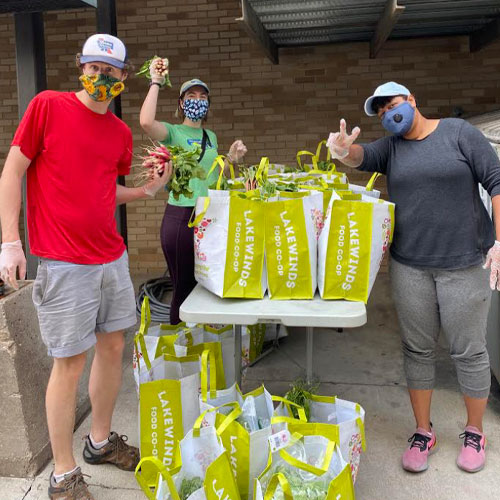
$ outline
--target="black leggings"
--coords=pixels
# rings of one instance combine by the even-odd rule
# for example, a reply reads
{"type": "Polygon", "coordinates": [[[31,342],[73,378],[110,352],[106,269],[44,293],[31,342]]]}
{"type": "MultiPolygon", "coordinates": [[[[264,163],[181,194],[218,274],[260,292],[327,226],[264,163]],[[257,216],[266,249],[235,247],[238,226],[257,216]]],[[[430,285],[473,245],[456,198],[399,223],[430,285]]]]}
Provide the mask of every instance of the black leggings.
{"type": "Polygon", "coordinates": [[[193,228],[188,228],[188,223],[194,207],[181,207],[167,204],[164,215],[161,227],[161,246],[167,262],[169,273],[173,283],[173,293],[170,308],[170,324],[175,325],[181,321],[179,317],[179,308],[183,302],[194,288],[196,284],[194,276],[194,255],[193,228]]]}

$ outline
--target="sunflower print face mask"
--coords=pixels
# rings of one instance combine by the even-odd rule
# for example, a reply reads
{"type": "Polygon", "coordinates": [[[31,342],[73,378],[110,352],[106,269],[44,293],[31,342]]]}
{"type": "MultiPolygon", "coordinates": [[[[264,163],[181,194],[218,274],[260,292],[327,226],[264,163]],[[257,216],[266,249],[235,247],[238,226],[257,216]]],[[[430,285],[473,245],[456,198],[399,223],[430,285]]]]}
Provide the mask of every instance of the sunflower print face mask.
{"type": "Polygon", "coordinates": [[[79,79],[81,82],[83,87],[91,98],[95,101],[102,102],[116,97],[124,90],[125,86],[123,82],[116,78],[106,75],[99,74],[95,75],[90,75],[82,74],[79,79]]]}

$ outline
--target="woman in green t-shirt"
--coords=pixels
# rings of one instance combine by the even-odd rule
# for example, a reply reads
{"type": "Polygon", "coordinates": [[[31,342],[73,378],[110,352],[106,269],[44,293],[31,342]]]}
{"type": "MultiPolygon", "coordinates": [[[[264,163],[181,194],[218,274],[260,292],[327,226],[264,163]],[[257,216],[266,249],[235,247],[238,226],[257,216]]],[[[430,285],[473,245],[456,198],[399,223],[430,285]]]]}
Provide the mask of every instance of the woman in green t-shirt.
{"type": "MultiPolygon", "coordinates": [[[[172,124],[155,120],[159,89],[164,81],[164,77],[157,74],[155,70],[155,60],[150,66],[151,80],[150,88],[141,110],[140,117],[141,126],[151,139],[159,141],[166,146],[175,145],[189,150],[199,146],[202,150],[199,162],[208,174],[214,160],[218,154],[218,145],[215,133],[203,127],[210,106],[209,89],[205,83],[197,79],[190,80],[181,85],[176,115],[182,118],[182,124],[172,124]]],[[[180,323],[179,308],[196,284],[194,276],[194,255],[193,230],[187,226],[198,196],[207,196],[209,186],[217,180],[219,173],[217,168],[206,180],[194,179],[190,180],[190,187],[194,192],[193,199],[180,196],[178,200],[169,197],[161,227],[161,243],[173,285],[173,293],[170,308],[170,324],[180,323]]],[[[236,140],[230,148],[227,157],[234,164],[239,163],[247,151],[242,141],[236,140]]]]}

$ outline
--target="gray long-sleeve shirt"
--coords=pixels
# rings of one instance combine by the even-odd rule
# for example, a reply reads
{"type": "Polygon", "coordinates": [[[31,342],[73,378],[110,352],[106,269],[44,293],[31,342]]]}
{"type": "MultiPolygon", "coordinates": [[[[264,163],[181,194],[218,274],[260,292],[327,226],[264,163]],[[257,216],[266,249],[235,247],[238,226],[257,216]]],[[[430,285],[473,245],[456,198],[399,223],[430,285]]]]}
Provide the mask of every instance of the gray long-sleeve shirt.
{"type": "Polygon", "coordinates": [[[492,197],[500,194],[500,161],[494,150],[481,132],[463,120],[450,118],[441,120],[435,131],[422,140],[409,140],[395,136],[385,137],[369,144],[364,144],[364,160],[359,170],[386,174],[390,200],[396,204],[396,217],[394,239],[391,248],[391,256],[402,264],[418,267],[448,269],[457,269],[479,264],[495,240],[493,224],[480,198],[478,187],[479,182],[492,197]]]}

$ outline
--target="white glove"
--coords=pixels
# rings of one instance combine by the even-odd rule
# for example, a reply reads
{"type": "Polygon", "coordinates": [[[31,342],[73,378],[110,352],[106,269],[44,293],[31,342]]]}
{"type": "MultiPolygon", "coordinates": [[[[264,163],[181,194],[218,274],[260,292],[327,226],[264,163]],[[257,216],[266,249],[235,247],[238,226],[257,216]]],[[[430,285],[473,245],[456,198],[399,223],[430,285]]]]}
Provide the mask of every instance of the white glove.
{"type": "Polygon", "coordinates": [[[495,243],[490,249],[487,254],[486,261],[483,267],[484,269],[491,268],[490,275],[490,288],[493,290],[500,290],[500,241],[495,241],[495,243]]]}
{"type": "Polygon", "coordinates": [[[340,132],[330,133],[329,137],[326,144],[330,151],[332,158],[341,160],[349,155],[349,149],[359,135],[361,131],[359,127],[355,127],[349,136],[346,132],[346,123],[344,119],[340,119],[340,132]]]}
{"type": "Polygon", "coordinates": [[[152,169],[153,175],[153,179],[143,186],[143,189],[146,195],[150,197],[154,197],[158,191],[164,187],[170,180],[172,176],[173,171],[172,162],[170,161],[165,164],[163,173],[161,175],[155,170],[157,169],[152,169]]]}
{"type": "Polygon", "coordinates": [[[166,80],[165,76],[161,74],[160,69],[157,64],[161,61],[163,62],[164,66],[168,68],[168,59],[155,58],[151,63],[149,69],[152,83],[157,83],[163,86],[166,80]]]}
{"type": "Polygon", "coordinates": [[[247,152],[247,148],[241,140],[236,140],[231,146],[227,155],[226,155],[231,163],[235,164],[239,163],[247,152]]]}
{"type": "Polygon", "coordinates": [[[23,250],[21,241],[18,240],[13,242],[6,242],[1,245],[0,260],[0,276],[5,282],[10,284],[13,288],[18,289],[19,287],[16,278],[16,272],[19,268],[19,279],[25,279],[26,271],[26,259],[23,250]]]}

